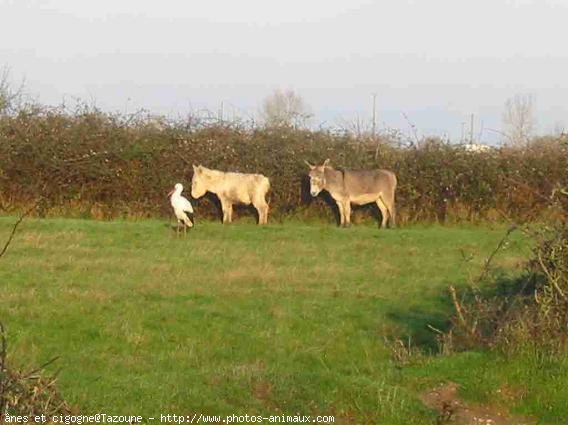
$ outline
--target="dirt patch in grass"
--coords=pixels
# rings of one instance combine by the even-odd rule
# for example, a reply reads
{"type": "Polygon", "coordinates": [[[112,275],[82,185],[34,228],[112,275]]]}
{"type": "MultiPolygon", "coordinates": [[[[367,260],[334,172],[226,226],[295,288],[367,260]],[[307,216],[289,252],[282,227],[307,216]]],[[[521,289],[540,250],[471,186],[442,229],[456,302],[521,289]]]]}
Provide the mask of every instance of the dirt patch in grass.
{"type": "Polygon", "coordinates": [[[269,381],[261,380],[252,383],[251,388],[254,397],[260,400],[267,400],[270,396],[272,392],[272,386],[269,381]]]}
{"type": "Polygon", "coordinates": [[[438,424],[444,424],[448,423],[460,425],[531,425],[536,422],[532,419],[521,417],[514,417],[502,409],[491,406],[475,405],[469,404],[460,399],[457,393],[459,385],[455,383],[449,382],[433,389],[429,390],[422,394],[420,398],[425,405],[439,412],[438,424]]]}

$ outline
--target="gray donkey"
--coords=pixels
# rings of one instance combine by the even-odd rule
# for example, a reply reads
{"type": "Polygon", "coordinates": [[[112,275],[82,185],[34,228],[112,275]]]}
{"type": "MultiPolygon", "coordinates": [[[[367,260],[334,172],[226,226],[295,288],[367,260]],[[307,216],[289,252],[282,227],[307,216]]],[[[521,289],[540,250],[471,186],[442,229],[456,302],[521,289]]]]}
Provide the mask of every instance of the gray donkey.
{"type": "Polygon", "coordinates": [[[305,161],[310,168],[309,174],[311,195],[315,197],[323,190],[327,191],[338,205],[341,226],[350,225],[351,203],[358,205],[376,203],[382,215],[381,227],[385,228],[388,222],[392,228],[396,226],[395,194],[397,183],[396,175],[392,171],[381,169],[356,171],[348,170],[337,170],[328,165],[330,159],[326,159],[322,165],[313,165],[305,161]]]}

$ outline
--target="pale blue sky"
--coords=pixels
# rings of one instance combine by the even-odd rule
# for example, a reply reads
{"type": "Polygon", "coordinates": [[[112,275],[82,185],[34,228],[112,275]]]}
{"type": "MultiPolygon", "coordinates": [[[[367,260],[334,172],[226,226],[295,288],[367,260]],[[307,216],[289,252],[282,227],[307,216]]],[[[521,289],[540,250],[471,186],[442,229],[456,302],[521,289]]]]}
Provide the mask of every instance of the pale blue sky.
{"type": "MultiPolygon", "coordinates": [[[[401,111],[424,133],[460,137],[462,123],[475,113],[477,127],[500,129],[504,101],[517,93],[531,93],[536,101],[539,133],[552,132],[557,127],[568,127],[568,0],[511,1],[491,0],[370,1],[362,0],[239,0],[179,1],[114,0],[0,1],[0,64],[9,65],[14,79],[25,77],[27,89],[43,103],[59,104],[65,96],[92,99],[103,109],[131,112],[142,106],[154,113],[176,115],[200,108],[216,110],[223,101],[228,115],[234,106],[251,114],[257,113],[263,98],[276,88],[294,88],[313,109],[317,122],[335,123],[339,119],[371,115],[371,93],[376,92],[380,127],[408,128],[401,111]]],[[[495,140],[495,134],[485,130],[483,140],[495,140]]]]}

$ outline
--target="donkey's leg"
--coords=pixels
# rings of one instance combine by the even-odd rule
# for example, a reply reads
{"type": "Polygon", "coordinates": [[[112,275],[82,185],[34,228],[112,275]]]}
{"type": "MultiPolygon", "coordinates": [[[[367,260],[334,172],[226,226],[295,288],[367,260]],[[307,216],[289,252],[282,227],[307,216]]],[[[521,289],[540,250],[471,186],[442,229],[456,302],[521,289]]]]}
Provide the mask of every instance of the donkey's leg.
{"type": "Polygon", "coordinates": [[[342,201],[336,201],[337,206],[338,208],[340,219],[340,226],[344,226],[345,224],[345,214],[343,205],[342,201]]]}
{"type": "Polygon", "coordinates": [[[264,204],[262,207],[262,214],[263,220],[262,224],[267,224],[268,222],[268,214],[269,208],[268,204],[264,204]]]}
{"type": "Polygon", "coordinates": [[[222,220],[224,224],[230,222],[229,215],[229,208],[231,207],[230,203],[229,203],[223,199],[220,199],[223,216],[223,218],[222,220]]]}
{"type": "Polygon", "coordinates": [[[252,201],[252,206],[256,209],[258,216],[258,225],[260,225],[264,224],[264,210],[263,208],[265,203],[263,199],[262,200],[260,196],[255,196],[252,201]]]}
{"type": "MultiPolygon", "coordinates": [[[[268,202],[267,204],[265,200],[262,206],[262,215],[263,219],[262,224],[267,224],[268,222],[268,217],[269,207],[268,202]]],[[[259,214],[259,221],[260,219],[260,212],[259,214]]]]}
{"type": "Polygon", "coordinates": [[[268,217],[270,206],[266,199],[267,194],[265,193],[263,197],[262,196],[262,201],[263,201],[265,206],[264,215],[264,224],[268,224],[268,217]]]}
{"type": "Polygon", "coordinates": [[[395,228],[396,226],[396,211],[395,198],[394,193],[390,200],[388,207],[390,217],[389,218],[389,223],[390,227],[395,228]]]}
{"type": "Polygon", "coordinates": [[[389,216],[389,212],[387,207],[382,199],[383,198],[378,198],[376,202],[377,205],[380,211],[382,216],[382,220],[380,226],[382,228],[386,228],[387,221],[389,216]]]}
{"type": "Polygon", "coordinates": [[[344,202],[344,206],[343,206],[345,217],[345,224],[346,226],[350,226],[351,224],[350,218],[351,214],[351,205],[349,200],[348,200],[344,202]]]}
{"type": "Polygon", "coordinates": [[[233,207],[232,203],[228,203],[227,206],[227,213],[228,223],[231,223],[232,221],[233,211],[233,207]]]}
{"type": "Polygon", "coordinates": [[[257,211],[258,215],[258,225],[262,225],[267,223],[268,209],[268,205],[264,199],[256,199],[253,203],[253,205],[257,211]]]}

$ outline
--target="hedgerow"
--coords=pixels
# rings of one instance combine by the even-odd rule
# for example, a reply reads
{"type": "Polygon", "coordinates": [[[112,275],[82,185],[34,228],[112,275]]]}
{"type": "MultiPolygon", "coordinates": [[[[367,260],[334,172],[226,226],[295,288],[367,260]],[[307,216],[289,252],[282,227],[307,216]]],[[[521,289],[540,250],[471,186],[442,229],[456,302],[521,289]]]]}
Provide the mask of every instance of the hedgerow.
{"type": "MultiPolygon", "coordinates": [[[[181,181],[189,189],[192,173],[191,164],[202,164],[216,169],[266,174],[271,180],[270,217],[277,220],[293,215],[331,219],[330,207],[320,200],[311,200],[306,190],[306,160],[318,163],[329,157],[333,166],[357,169],[380,167],[393,170],[398,177],[397,205],[401,222],[430,221],[469,221],[493,219],[533,220],[542,217],[561,217],[567,211],[568,163],[568,136],[534,140],[528,147],[491,149],[483,152],[470,152],[463,148],[437,139],[426,139],[410,146],[400,146],[387,137],[359,138],[324,130],[313,131],[284,128],[252,128],[233,123],[219,122],[197,125],[190,120],[167,121],[111,114],[87,108],[70,113],[62,109],[24,108],[16,114],[0,117],[0,202],[5,211],[20,209],[39,199],[43,200],[43,214],[102,218],[166,216],[171,212],[165,195],[173,184],[181,181]]],[[[197,215],[210,217],[217,214],[216,204],[206,199],[197,202],[197,215]]]]}

